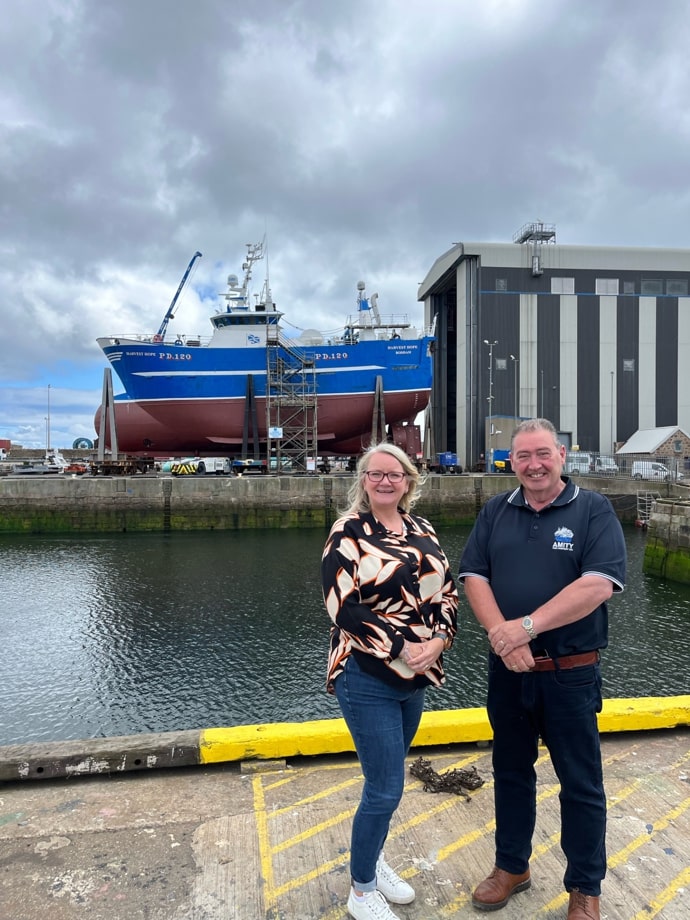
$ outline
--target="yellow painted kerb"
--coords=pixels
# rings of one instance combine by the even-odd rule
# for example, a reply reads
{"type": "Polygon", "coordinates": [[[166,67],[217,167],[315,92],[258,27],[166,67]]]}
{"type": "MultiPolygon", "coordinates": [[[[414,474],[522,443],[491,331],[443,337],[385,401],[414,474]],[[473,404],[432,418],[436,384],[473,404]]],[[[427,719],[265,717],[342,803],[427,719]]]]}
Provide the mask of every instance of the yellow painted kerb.
{"type": "MultiPolygon", "coordinates": [[[[296,723],[271,723],[202,730],[200,738],[200,763],[228,762],[255,759],[276,759],[297,756],[309,756],[354,751],[354,745],[343,718],[296,723]]],[[[605,700],[599,722],[600,732],[637,731],[690,726],[690,695],[672,697],[619,699],[605,700]]],[[[424,712],[413,746],[426,746],[487,741],[493,738],[485,708],[424,712]]]]}

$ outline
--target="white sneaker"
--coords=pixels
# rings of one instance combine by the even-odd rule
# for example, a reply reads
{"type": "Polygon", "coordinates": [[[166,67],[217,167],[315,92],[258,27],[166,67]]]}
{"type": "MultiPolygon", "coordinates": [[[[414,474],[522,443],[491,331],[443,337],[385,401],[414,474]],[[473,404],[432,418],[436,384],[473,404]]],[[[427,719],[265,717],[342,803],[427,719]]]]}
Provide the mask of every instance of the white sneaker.
{"type": "Polygon", "coordinates": [[[397,904],[407,904],[412,902],[415,897],[415,890],[395,872],[392,867],[385,862],[383,851],[381,852],[377,861],[376,870],[376,876],[377,890],[381,892],[389,902],[397,904]]]}
{"type": "Polygon", "coordinates": [[[400,918],[391,911],[386,900],[378,890],[364,892],[362,900],[356,899],[353,888],[351,888],[347,904],[347,909],[350,915],[357,920],[400,920],[400,918]]]}

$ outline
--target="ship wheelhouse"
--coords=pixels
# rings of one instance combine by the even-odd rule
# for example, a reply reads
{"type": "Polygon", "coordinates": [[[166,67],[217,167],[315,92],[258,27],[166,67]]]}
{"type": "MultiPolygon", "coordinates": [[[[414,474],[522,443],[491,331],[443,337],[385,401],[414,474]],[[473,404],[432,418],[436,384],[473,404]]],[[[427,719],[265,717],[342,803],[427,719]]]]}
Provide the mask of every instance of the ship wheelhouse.
{"type": "Polygon", "coordinates": [[[280,314],[276,313],[267,314],[251,312],[252,313],[222,313],[211,317],[211,322],[215,329],[219,330],[229,327],[239,328],[246,327],[258,327],[262,326],[275,325],[279,322],[280,314]]]}

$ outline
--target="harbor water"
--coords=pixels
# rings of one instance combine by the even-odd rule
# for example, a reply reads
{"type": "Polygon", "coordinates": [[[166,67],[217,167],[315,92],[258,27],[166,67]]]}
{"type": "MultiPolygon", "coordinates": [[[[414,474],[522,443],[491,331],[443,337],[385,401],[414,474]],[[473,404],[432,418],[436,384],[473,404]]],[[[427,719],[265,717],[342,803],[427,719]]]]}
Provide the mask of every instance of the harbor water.
{"type": "MultiPolygon", "coordinates": [[[[324,686],[329,623],[320,596],[319,561],[326,533],[318,529],[154,535],[125,534],[89,537],[0,536],[0,642],[2,669],[0,688],[0,745],[37,741],[53,741],[267,722],[299,721],[340,717],[339,708],[324,686]]],[[[685,653],[690,622],[690,587],[643,576],[644,532],[630,528],[625,531],[629,555],[627,589],[610,603],[610,645],[603,655],[604,695],[610,697],[681,695],[690,692],[690,666],[685,653]]],[[[461,599],[460,634],[447,658],[448,686],[427,694],[427,709],[451,709],[484,705],[486,641],[465,602],[461,599]]],[[[455,571],[469,528],[442,529],[439,535],[455,571]]]]}

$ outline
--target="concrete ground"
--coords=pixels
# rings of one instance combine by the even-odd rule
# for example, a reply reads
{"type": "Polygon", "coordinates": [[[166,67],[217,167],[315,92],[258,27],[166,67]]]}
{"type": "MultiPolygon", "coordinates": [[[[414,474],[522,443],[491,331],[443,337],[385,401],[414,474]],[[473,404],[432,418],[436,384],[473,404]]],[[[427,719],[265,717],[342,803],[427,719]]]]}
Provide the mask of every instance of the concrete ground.
{"type": "MultiPolygon", "coordinates": [[[[281,763],[221,764],[129,773],[0,783],[0,919],[7,920],[334,920],[346,917],[349,831],[363,782],[358,764],[351,754],[293,758],[280,770],[281,763]]],[[[690,730],[684,729],[608,734],[602,737],[609,810],[609,871],[602,899],[602,917],[608,920],[678,920],[690,916],[690,730]]],[[[426,792],[411,774],[386,847],[387,859],[418,891],[414,904],[394,908],[401,920],[481,917],[470,904],[471,889],[493,866],[493,805],[489,747],[470,743],[412,751],[410,763],[421,753],[438,771],[475,766],[486,782],[466,800],[454,794],[426,792]]],[[[558,787],[545,749],[538,762],[538,818],[532,862],[532,889],[515,896],[500,914],[501,920],[565,918],[567,899],[562,889],[563,857],[559,847],[558,787]]]]}

